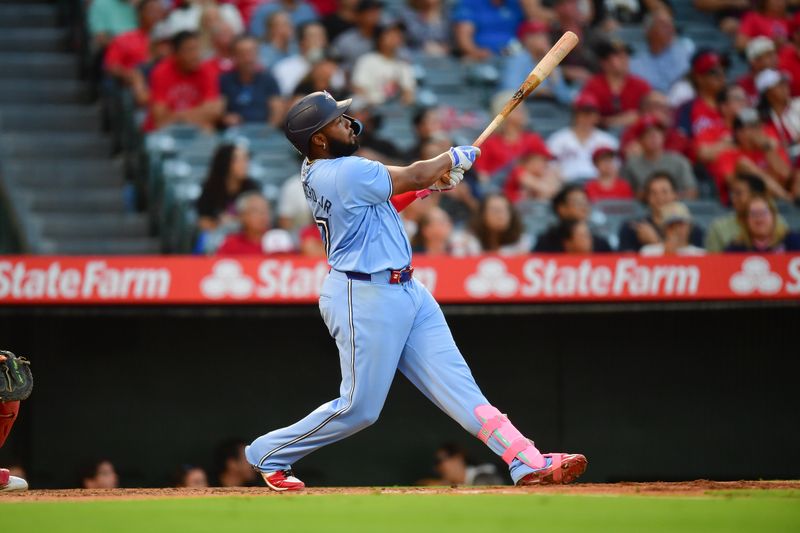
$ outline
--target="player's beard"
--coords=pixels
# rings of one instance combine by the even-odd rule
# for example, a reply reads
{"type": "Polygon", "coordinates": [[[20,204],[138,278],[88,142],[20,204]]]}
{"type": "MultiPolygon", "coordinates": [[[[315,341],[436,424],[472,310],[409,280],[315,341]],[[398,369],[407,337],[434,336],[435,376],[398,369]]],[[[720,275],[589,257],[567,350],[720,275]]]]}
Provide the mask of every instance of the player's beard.
{"type": "Polygon", "coordinates": [[[358,150],[360,146],[357,138],[356,138],[349,142],[343,142],[336,140],[329,139],[330,147],[329,152],[334,158],[350,156],[358,150]]]}

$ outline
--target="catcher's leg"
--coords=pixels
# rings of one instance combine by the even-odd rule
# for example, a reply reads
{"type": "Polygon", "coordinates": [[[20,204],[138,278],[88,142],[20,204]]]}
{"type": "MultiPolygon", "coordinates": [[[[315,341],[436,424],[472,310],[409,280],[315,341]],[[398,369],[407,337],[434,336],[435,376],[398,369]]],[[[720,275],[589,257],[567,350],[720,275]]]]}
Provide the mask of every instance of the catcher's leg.
{"type": "MultiPolygon", "coordinates": [[[[347,279],[333,270],[323,287],[320,308],[325,322],[339,349],[342,377],[340,397],[321,406],[303,419],[291,426],[273,431],[255,440],[245,451],[249,462],[262,472],[288,470],[294,462],[317,449],[342,439],[372,424],[378,417],[397,369],[397,364],[413,321],[414,311],[411,298],[402,287],[347,279]]],[[[275,391],[293,392],[276,386],[275,391]]]]}
{"type": "MultiPolygon", "coordinates": [[[[541,454],[530,440],[524,437],[503,414],[489,403],[480,390],[453,339],[440,308],[428,291],[420,285],[417,290],[423,302],[403,352],[399,368],[425,395],[469,432],[483,441],[509,465],[511,476],[515,483],[537,474],[551,476],[536,482],[568,482],[575,478],[570,474],[562,476],[562,465],[572,472],[572,459],[565,454],[541,454]]],[[[584,466],[578,468],[582,474],[584,466]]]]}
{"type": "Polygon", "coordinates": [[[4,444],[17,417],[20,401],[14,401],[12,402],[0,402],[0,448],[4,444]]]}

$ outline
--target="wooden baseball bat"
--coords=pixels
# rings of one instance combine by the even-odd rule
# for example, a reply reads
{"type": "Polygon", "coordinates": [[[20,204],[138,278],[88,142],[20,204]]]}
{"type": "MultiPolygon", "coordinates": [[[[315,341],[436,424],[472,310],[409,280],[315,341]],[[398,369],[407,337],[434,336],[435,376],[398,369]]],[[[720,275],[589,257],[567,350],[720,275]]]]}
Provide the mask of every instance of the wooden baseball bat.
{"type": "Polygon", "coordinates": [[[509,100],[501,111],[484,130],[472,144],[479,148],[483,143],[518,105],[552,73],[556,66],[560,64],[566,55],[573,50],[580,40],[575,33],[567,30],[559,40],[545,55],[528,75],[517,91],[509,100]]]}

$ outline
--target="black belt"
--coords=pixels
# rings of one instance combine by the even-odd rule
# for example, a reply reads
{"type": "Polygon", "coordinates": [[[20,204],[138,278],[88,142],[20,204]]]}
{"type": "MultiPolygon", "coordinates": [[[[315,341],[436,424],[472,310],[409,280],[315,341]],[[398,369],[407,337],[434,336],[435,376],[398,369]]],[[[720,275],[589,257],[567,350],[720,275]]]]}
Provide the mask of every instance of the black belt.
{"type": "MultiPolygon", "coordinates": [[[[399,270],[389,270],[390,274],[389,283],[392,284],[404,283],[409,281],[413,278],[414,266],[409,266],[399,270]]],[[[362,281],[372,281],[372,274],[350,271],[344,272],[348,279],[362,281]]]]}

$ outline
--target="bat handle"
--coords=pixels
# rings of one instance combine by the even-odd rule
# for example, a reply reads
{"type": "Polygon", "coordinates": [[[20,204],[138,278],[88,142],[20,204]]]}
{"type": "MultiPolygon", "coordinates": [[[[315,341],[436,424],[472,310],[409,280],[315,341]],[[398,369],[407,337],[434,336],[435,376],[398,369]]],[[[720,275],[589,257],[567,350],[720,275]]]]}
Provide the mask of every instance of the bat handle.
{"type": "Polygon", "coordinates": [[[495,116],[491,123],[487,126],[477,139],[471,144],[476,147],[480,147],[487,138],[492,135],[497,128],[504,119],[505,118],[502,113],[495,116]]]}

